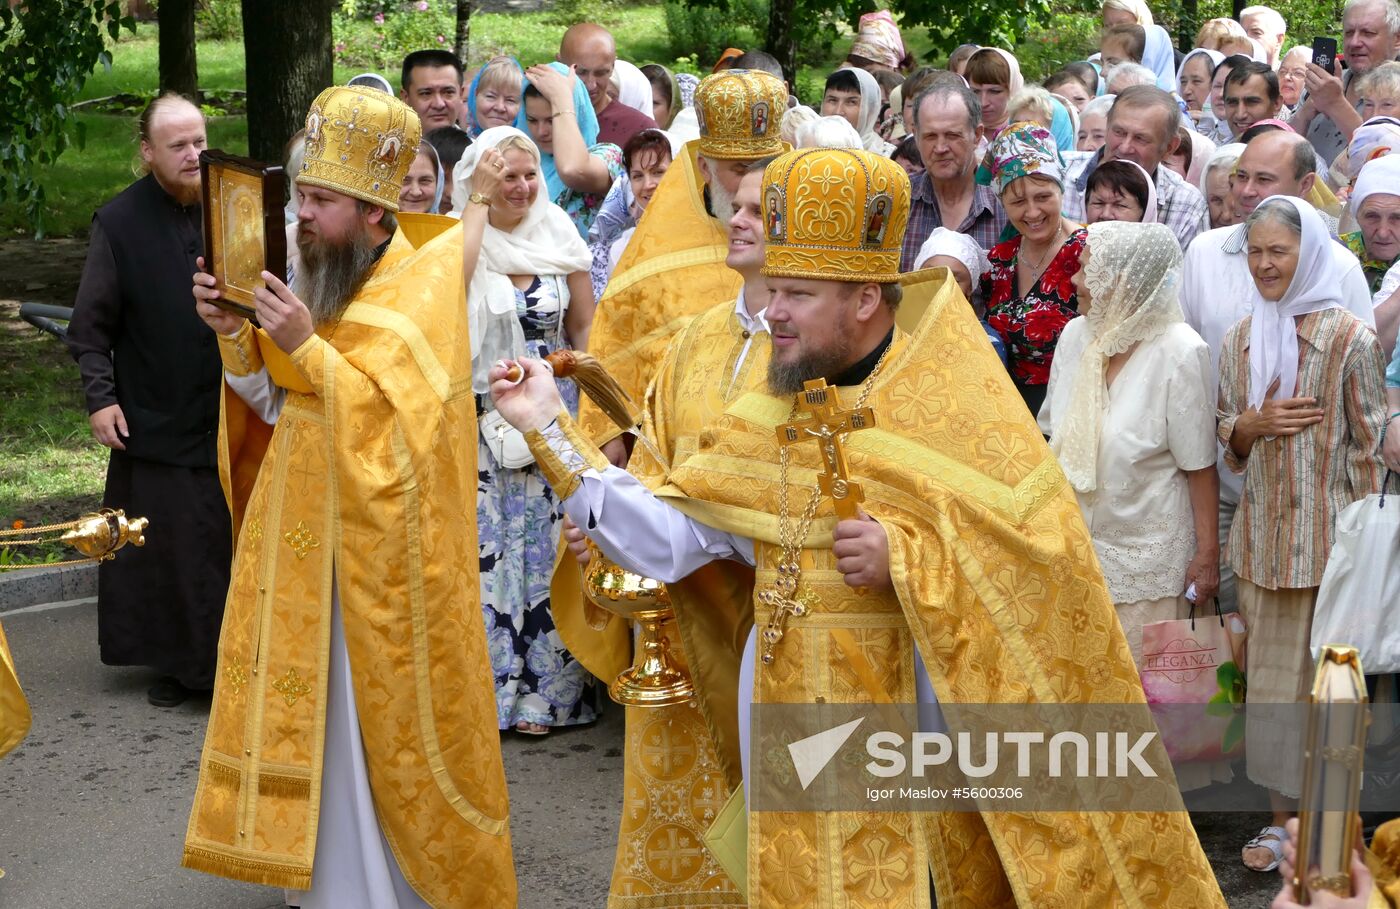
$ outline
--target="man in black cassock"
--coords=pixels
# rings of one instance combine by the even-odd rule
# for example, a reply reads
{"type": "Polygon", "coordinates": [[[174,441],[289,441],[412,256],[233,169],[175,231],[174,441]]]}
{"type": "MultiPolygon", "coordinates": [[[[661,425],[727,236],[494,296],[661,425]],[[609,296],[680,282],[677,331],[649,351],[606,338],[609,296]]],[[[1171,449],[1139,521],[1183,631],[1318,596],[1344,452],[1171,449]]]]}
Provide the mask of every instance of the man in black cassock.
{"type": "Polygon", "coordinates": [[[80,368],[94,437],[111,449],[103,505],[150,518],[147,545],[99,566],[99,644],[104,664],[151,666],[162,675],[147,694],[154,706],[175,707],[193,690],[212,689],[218,639],[231,562],[231,526],[217,471],[217,430],[222,372],[216,341],[196,313],[189,283],[202,249],[199,154],[206,144],[205,120],[197,107],[179,96],[165,95],[152,102],[140,118],[140,154],[148,172],[96,212],[92,222],[89,250],[68,331],[68,345],[80,368]]]}

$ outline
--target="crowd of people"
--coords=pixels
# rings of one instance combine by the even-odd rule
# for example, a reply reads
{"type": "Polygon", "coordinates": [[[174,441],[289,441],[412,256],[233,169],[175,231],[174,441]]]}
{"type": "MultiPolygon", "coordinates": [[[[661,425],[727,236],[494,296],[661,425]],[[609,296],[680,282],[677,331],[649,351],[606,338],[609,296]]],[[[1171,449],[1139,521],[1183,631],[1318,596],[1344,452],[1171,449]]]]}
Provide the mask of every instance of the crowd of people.
{"type": "MultiPolygon", "coordinates": [[[[97,214],[70,332],[96,437],[113,450],[104,503],[151,517],[150,546],[100,568],[102,660],[158,669],[150,700],[164,707],[216,686],[207,760],[185,857],[188,865],[238,876],[232,804],[253,824],[258,810],[229,778],[253,773],[305,813],[314,747],[304,728],[233,766],[255,717],[227,704],[288,641],[317,631],[331,648],[272,669],[285,709],[331,685],[324,745],[364,750],[374,775],[394,773],[377,737],[437,719],[535,735],[597,719],[606,660],[581,642],[607,624],[563,614],[559,538],[601,515],[602,487],[581,494],[569,458],[604,476],[643,450],[594,412],[570,379],[548,376],[577,435],[548,442],[506,405],[495,363],[570,349],[592,352],[660,425],[689,408],[716,420],[741,389],[782,385],[782,364],[808,345],[788,281],[829,277],[826,265],[776,267],[765,256],[808,229],[791,205],[799,184],[770,182],[772,157],[790,149],[847,150],[871,188],[856,239],[818,248],[876,250],[841,281],[872,281],[867,313],[944,268],[1016,396],[1016,419],[1034,420],[1074,492],[1127,652],[1141,669],[1143,626],[1217,603],[1249,626],[1249,698],[1277,704],[1300,699],[1311,680],[1310,623],[1341,510],[1380,489],[1400,463],[1400,10],[1395,0],[1348,0],[1342,13],[1339,66],[1323,68],[1268,6],[1204,23],[1192,48],[1177,49],[1143,0],[1105,0],[1098,52],[1030,84],[1010,51],[962,44],[940,65],[916,65],[888,11],[864,15],[850,54],[813,99],[797,99],[769,53],[732,49],[705,79],[620,59],[608,30],[589,22],[567,29],[553,62],[494,57],[472,72],[445,49],[408,53],[397,89],[373,73],[326,91],[286,149],[288,270],[255,293],[263,333],[222,308],[199,254],[201,114],[188,100],[162,95],[139,122],[145,176],[97,214]],[[387,635],[363,597],[398,584],[419,601],[452,588],[481,626],[387,635]],[[425,535],[456,526],[475,549],[470,573],[423,569],[418,540],[387,551],[385,573],[343,547],[379,543],[383,522],[422,520],[425,535]],[[389,300],[406,275],[433,289],[421,311],[471,334],[469,351],[409,331],[389,300]],[[494,683],[489,697],[445,711],[430,695],[451,673],[478,639],[494,683]],[[421,505],[454,462],[469,463],[474,515],[441,513],[421,505]],[[389,675],[417,666],[403,709],[351,679],[374,655],[389,675]],[[360,151],[345,98],[391,121],[398,146],[360,151]],[[272,621],[251,606],[291,586],[307,603],[272,621]],[[448,230],[463,254],[430,267],[402,238],[428,250],[448,230]],[[459,397],[475,410],[476,439],[449,440],[459,397]],[[293,556],[244,557],[263,537],[284,539],[293,556]],[[689,377],[684,356],[718,359],[689,377]],[[872,188],[896,173],[906,190],[872,188]]],[[[427,835],[368,786],[364,763],[324,774],[351,839],[317,845],[290,834],[258,848],[282,863],[259,879],[307,890],[312,857],[372,844],[378,865],[300,905],[410,905],[453,862],[493,853],[504,816],[494,760],[472,741],[484,781],[465,798],[470,848],[420,861],[386,845],[427,835]]],[[[1296,730],[1250,726],[1247,776],[1270,790],[1275,821],[1243,845],[1243,863],[1260,872],[1280,866],[1302,781],[1296,730]]],[[[862,316],[821,336],[845,357],[854,339],[879,343],[860,377],[820,360],[845,385],[879,370],[895,328],[862,316]]],[[[673,465],[708,444],[693,425],[659,445],[673,465]]],[[[1177,768],[1183,789],[1229,777],[1227,764],[1177,768]]],[[[727,769],[721,733],[695,722],[712,768],[727,769]]],[[[422,759],[450,795],[433,738],[424,732],[422,759]]],[[[745,551],[695,530],[706,553],[745,551]]]]}

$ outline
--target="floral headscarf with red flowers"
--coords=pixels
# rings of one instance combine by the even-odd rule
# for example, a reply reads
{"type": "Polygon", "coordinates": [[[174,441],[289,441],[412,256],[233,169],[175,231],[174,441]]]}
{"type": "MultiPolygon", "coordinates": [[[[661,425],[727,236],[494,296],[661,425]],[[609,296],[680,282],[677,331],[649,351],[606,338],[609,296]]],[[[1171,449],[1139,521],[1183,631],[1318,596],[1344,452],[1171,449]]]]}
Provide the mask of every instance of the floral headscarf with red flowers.
{"type": "Polygon", "coordinates": [[[1063,190],[1064,176],[1054,138],[1048,129],[1036,122],[1024,121],[1011,124],[999,133],[989,149],[993,184],[999,196],[1010,183],[1024,176],[1040,176],[1052,180],[1063,190]]]}

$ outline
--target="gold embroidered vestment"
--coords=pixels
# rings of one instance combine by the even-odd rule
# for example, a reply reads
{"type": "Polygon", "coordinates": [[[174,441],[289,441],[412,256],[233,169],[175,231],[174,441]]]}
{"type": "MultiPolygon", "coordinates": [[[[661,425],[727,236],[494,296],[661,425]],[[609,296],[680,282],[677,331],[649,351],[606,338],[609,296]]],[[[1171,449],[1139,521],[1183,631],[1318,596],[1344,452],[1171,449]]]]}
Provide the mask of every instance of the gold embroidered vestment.
{"type": "Polygon", "coordinates": [[[516,904],[505,782],[479,596],[475,500],[477,436],[458,225],[416,250],[400,231],[338,323],[322,329],[287,358],[255,340],[249,327],[220,343],[226,370],[244,376],[265,366],[288,394],[275,426],[268,428],[225,384],[220,439],[221,471],[234,520],[235,556],[219,651],[216,687],[184,853],[185,866],[250,882],[300,889],[311,886],[321,792],[332,596],[338,590],[371,789],[380,826],[408,883],[432,906],[508,909],[516,904]]]}

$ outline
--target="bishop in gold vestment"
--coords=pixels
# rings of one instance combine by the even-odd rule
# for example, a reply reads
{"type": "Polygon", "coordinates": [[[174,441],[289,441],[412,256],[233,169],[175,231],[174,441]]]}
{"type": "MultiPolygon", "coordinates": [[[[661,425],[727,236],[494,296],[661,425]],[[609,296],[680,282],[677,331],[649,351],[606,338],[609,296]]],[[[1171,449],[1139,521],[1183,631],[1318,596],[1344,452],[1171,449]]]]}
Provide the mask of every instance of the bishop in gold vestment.
{"type": "MultiPolygon", "coordinates": [[[[698,438],[695,452],[674,466],[654,496],[606,464],[559,409],[544,369],[529,363],[524,387],[494,386],[499,410],[521,428],[572,517],[620,565],[671,583],[707,561],[732,578],[724,558],[754,565],[755,582],[741,591],[764,629],[790,577],[806,611],[792,614],[763,662],[751,633],[745,652],[711,623],[683,581],[671,586],[676,615],[698,688],[726,768],[740,763],[740,748],[724,731],[746,727],[721,717],[752,704],[912,702],[928,684],[941,704],[1143,704],[1143,694],[1072,492],[950,275],[937,269],[904,287],[905,302],[927,306],[912,336],[894,327],[898,254],[908,214],[909,182],[897,165],[859,150],[803,150],[770,164],[765,185],[766,272],[773,294],[767,313],[774,346],[767,393],[745,393],[698,438]],[[813,444],[780,450],[776,428],[792,420],[794,381],[816,378],[847,386],[842,396],[879,414],[879,424],[844,438],[849,469],[864,487],[864,517],[837,521],[830,496],[809,500],[822,464],[813,444]],[[712,680],[732,677],[751,672],[735,703],[712,680]],[[810,522],[795,516],[810,500],[810,522]]],[[[748,894],[751,906],[928,907],[930,868],[942,909],[973,907],[1225,907],[1185,809],[1165,812],[999,811],[990,805],[969,813],[749,811],[748,894]]],[[[1153,767],[1170,767],[1159,744],[1146,750],[1153,767]]]]}
{"type": "MultiPolygon", "coordinates": [[[[704,715],[693,701],[673,706],[627,706],[623,809],[608,909],[699,909],[743,905],[746,899],[702,841],[739,779],[724,771],[704,715]]],[[[675,336],[648,388],[643,432],[656,446],[635,448],[628,470],[651,488],[662,484],[670,465],[694,452],[698,435],[742,393],[762,386],[768,362],[768,337],[761,313],[768,296],[762,275],[761,169],[744,175],[734,198],[735,213],[726,228],[731,237],[726,263],[745,279],[738,296],[703,311],[675,336]]],[[[580,600],[577,565],[565,554],[553,584],[556,622],[567,602],[565,641],[587,653],[586,662],[611,679],[629,662],[628,622],[580,600]]],[[[713,621],[731,624],[731,637],[742,640],[747,631],[748,611],[734,609],[733,599],[719,599],[713,621]]],[[[683,651],[674,625],[664,629],[675,656],[683,660],[683,651]]],[[[703,567],[700,576],[724,581],[703,567]]],[[[698,578],[697,589],[712,589],[698,578]]]]}
{"type": "MultiPolygon", "coordinates": [[[[461,225],[415,248],[378,213],[396,211],[399,187],[419,144],[418,117],[403,103],[371,89],[336,87],[321,93],[308,115],[306,164],[297,178],[303,231],[329,242],[336,218],[349,218],[378,259],[307,338],[287,341],[300,312],[322,312],[311,246],[303,243],[297,285],[306,305],[277,282],[258,294],[263,333],[201,304],[201,315],[219,331],[225,382],[220,438],[221,469],[236,531],[235,561],[220,644],[216,687],[184,853],[185,866],[233,878],[299,890],[302,909],[411,906],[511,909],[516,903],[505,784],[478,593],[475,507],[477,429],[472,391],[461,225]]],[[[211,282],[196,276],[196,297],[208,301],[211,282]]]]}
{"type": "MultiPolygon", "coordinates": [[[[782,81],[763,71],[730,70],[703,78],[696,90],[695,101],[700,137],[684,147],[658,187],[610,280],[596,310],[588,349],[632,397],[640,401],[670,341],[691,318],[721,300],[733,300],[742,283],[738,273],[724,267],[727,249],[725,226],[739,179],[748,162],[783,152],[787,147],[780,137],[781,113],[787,109],[787,90],[782,81]]],[[[580,423],[599,446],[618,436],[619,430],[586,398],[580,405],[580,423]]]]}

